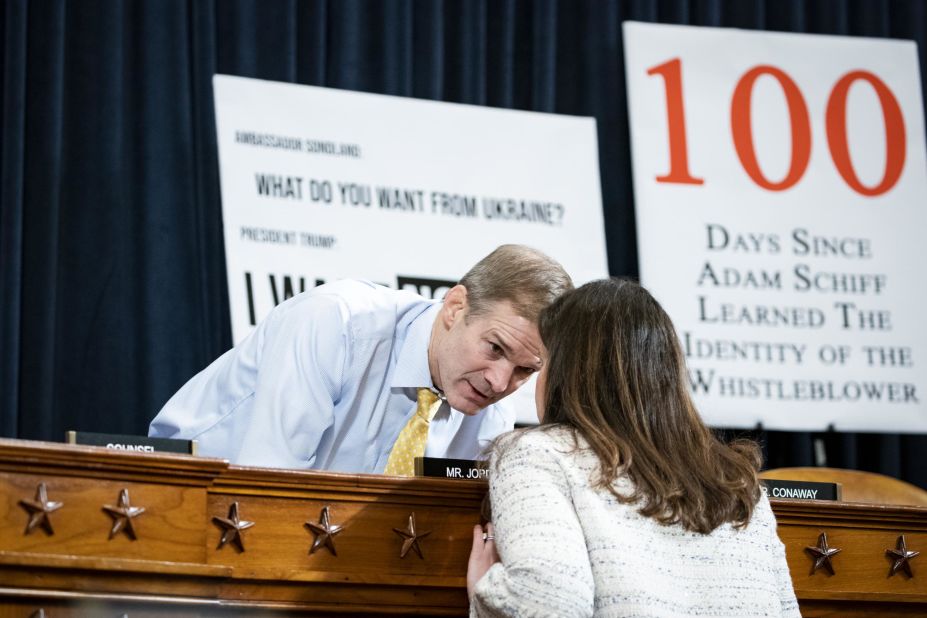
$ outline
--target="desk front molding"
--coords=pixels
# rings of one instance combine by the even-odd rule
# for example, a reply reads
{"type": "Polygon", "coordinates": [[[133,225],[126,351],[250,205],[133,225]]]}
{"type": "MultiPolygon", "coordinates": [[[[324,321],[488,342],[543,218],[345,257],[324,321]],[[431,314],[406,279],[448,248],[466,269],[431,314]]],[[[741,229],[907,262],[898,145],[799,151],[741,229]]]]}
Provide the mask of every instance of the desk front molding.
{"type": "MultiPolygon", "coordinates": [[[[465,578],[473,525],[479,523],[486,481],[409,478],[240,467],[221,460],[180,455],[121,452],[92,447],[0,439],[0,616],[78,616],[92,608],[119,616],[227,616],[265,614],[371,615],[376,614],[463,616],[467,614],[465,578]]],[[[909,550],[927,552],[927,509],[843,503],[772,500],[795,587],[804,616],[927,615],[927,557],[910,559],[911,578],[901,569],[890,575],[893,561],[888,553],[903,534],[909,550]],[[822,532],[837,553],[830,559],[834,574],[820,568],[812,572],[814,557],[805,549],[816,544],[822,532]]]]}

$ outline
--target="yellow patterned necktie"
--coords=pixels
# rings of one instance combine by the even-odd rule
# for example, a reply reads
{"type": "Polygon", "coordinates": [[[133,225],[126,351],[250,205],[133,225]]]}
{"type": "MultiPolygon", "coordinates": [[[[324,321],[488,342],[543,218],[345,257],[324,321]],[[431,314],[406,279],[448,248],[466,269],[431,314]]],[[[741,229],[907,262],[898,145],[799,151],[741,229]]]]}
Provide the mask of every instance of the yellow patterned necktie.
{"type": "Polygon", "coordinates": [[[416,412],[407,423],[400,433],[391,451],[384,473],[388,475],[401,476],[414,476],[414,458],[423,456],[428,435],[429,425],[441,405],[441,399],[430,388],[419,388],[417,392],[417,407],[416,412]]]}

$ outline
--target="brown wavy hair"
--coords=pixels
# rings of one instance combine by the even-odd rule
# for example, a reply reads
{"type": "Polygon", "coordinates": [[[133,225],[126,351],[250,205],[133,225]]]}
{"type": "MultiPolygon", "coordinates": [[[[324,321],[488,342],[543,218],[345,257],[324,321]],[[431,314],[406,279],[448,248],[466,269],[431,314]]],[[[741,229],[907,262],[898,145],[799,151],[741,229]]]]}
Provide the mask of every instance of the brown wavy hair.
{"type": "Polygon", "coordinates": [[[742,439],[725,444],[703,423],[690,397],[685,362],[673,324],[658,302],[641,286],[624,278],[591,282],[562,296],[541,313],[539,330],[549,355],[544,400],[544,416],[541,427],[568,426],[584,438],[598,457],[601,466],[594,486],[609,490],[620,502],[638,504],[640,513],[663,524],[680,524],[687,530],[706,534],[728,521],[740,528],[747,526],[760,494],[757,472],[762,461],[757,443],[742,439]],[[633,484],[633,493],[617,491],[615,480],[625,474],[633,484]]]}

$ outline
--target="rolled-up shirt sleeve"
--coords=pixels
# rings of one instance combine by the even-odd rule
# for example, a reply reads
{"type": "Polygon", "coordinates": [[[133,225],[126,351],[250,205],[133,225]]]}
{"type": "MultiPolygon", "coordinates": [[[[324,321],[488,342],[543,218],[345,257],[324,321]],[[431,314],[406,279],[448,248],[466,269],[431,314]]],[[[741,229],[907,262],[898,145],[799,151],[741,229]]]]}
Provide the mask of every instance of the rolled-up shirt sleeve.
{"type": "Polygon", "coordinates": [[[303,307],[286,307],[270,316],[261,334],[260,351],[253,402],[237,460],[239,464],[295,468],[311,467],[321,436],[334,424],[334,407],[340,395],[351,335],[346,306],[335,297],[322,295],[310,298],[303,307]],[[287,315],[292,310],[297,315],[287,315]]]}

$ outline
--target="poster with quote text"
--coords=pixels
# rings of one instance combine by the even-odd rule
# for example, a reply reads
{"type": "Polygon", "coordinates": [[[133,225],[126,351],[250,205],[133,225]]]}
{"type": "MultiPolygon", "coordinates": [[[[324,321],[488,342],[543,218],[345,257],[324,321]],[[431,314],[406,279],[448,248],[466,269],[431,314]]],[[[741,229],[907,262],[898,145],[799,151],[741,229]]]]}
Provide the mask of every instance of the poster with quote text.
{"type": "MultiPolygon", "coordinates": [[[[561,262],[577,283],[607,275],[595,119],[479,107],[217,75],[214,82],[222,203],[233,338],[238,343],[277,303],[314,286],[340,278],[358,278],[413,291],[430,298],[440,298],[471,266],[501,244],[518,243],[538,248],[561,262]]],[[[532,389],[525,387],[514,395],[520,421],[535,421],[532,389]]]]}
{"type": "Polygon", "coordinates": [[[623,25],[631,129],[634,190],[641,279],[671,315],[680,337],[696,404],[707,421],[714,426],[806,430],[927,432],[927,276],[923,273],[927,255],[927,167],[921,82],[915,42],[905,41],[629,23],[623,25]]]}

